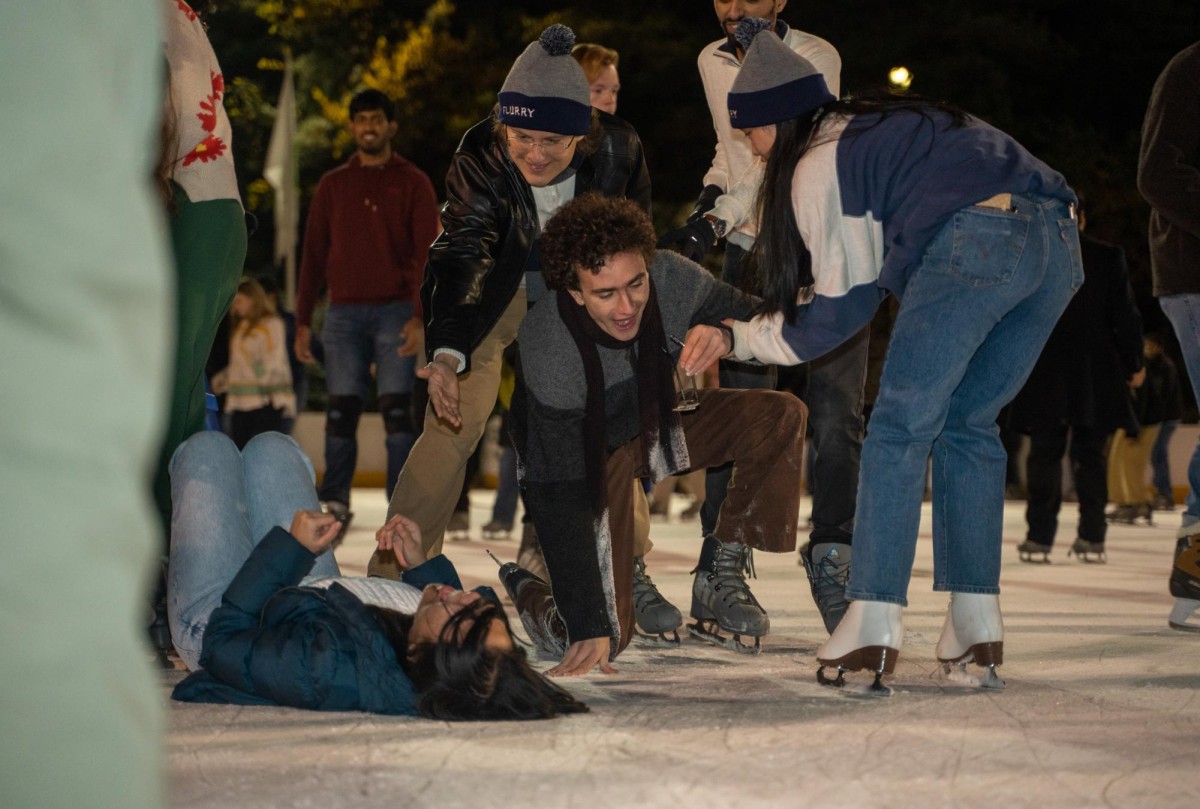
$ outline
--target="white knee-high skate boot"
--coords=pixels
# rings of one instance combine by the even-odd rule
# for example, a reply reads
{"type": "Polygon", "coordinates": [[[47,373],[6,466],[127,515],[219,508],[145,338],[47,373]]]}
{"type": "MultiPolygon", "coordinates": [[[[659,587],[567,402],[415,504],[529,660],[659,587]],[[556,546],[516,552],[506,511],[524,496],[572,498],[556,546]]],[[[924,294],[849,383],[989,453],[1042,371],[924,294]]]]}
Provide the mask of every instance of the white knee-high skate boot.
{"type": "Polygon", "coordinates": [[[965,675],[982,687],[1003,688],[1005,684],[996,674],[996,667],[1002,664],[1004,627],[999,606],[998,595],[955,592],[951,596],[943,629],[935,650],[936,657],[942,664],[944,673],[950,674],[953,668],[957,668],[959,675],[965,675]],[[988,670],[980,679],[966,674],[966,665],[972,662],[988,670]]]}
{"type": "Polygon", "coordinates": [[[820,666],[817,677],[821,684],[839,687],[844,684],[844,672],[868,669],[876,674],[870,690],[891,693],[881,682],[882,675],[894,673],[903,636],[902,607],[898,604],[873,601],[852,601],[830,639],[817,650],[817,660],[820,666]],[[830,680],[824,673],[825,667],[837,667],[837,678],[830,680]]]}

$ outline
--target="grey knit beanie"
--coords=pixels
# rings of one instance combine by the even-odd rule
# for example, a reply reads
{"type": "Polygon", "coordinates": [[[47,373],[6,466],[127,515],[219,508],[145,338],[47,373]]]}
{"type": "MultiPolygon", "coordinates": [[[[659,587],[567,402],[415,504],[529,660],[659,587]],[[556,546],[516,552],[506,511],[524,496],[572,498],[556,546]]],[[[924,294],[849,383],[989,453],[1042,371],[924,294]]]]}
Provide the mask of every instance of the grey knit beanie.
{"type": "Polygon", "coordinates": [[[781,121],[810,115],[820,107],[836,99],[829,90],[822,74],[808,61],[791,50],[771,28],[770,21],[760,18],[746,18],[737,27],[734,35],[747,54],[727,97],[727,104],[732,128],[741,129],[770,125],[781,121]]]}
{"type": "Polygon", "coordinates": [[[514,63],[499,93],[499,120],[506,125],[566,135],[585,135],[591,130],[591,110],[589,85],[582,69],[570,54],[575,38],[572,29],[556,23],[545,29],[536,42],[530,44],[514,63]]]}

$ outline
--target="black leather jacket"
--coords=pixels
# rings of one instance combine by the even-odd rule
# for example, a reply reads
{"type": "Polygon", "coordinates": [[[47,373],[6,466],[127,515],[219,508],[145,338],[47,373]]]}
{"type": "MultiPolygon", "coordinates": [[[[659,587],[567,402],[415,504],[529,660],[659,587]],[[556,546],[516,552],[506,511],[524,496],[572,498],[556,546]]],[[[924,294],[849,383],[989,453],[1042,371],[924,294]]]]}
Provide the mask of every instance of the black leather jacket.
{"type": "MultiPolygon", "coordinates": [[[[463,373],[470,370],[470,353],[492,329],[518,289],[540,228],[531,188],[496,140],[491,117],[468,129],[451,161],[446,181],[447,200],[440,213],[443,230],[430,248],[421,294],[425,323],[425,345],[430,360],[435,349],[452,348],[468,358],[463,373]]],[[[622,119],[600,112],[602,135],[597,150],[583,158],[576,172],[576,196],[592,190],[612,197],[627,197],[650,212],[650,179],[637,132],[622,119]]]]}

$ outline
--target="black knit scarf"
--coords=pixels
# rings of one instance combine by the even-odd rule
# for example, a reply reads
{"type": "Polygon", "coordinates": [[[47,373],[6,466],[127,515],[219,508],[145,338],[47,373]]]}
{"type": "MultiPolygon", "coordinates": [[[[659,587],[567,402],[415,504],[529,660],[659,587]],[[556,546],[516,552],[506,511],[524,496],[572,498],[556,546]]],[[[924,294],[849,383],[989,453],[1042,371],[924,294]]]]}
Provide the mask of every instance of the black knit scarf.
{"type": "Polygon", "coordinates": [[[597,346],[613,349],[624,349],[636,344],[636,376],[643,467],[657,480],[688,468],[689,462],[679,414],[673,409],[676,401],[673,360],[668,351],[654,283],[649,278],[649,297],[643,312],[638,334],[630,341],[620,341],[603,331],[590,316],[584,306],[577,304],[567,291],[559,290],[556,297],[559,312],[580,353],[584,369],[586,386],[584,437],[585,470],[590,485],[594,515],[599,521],[603,516],[607,500],[605,383],[597,346]]]}

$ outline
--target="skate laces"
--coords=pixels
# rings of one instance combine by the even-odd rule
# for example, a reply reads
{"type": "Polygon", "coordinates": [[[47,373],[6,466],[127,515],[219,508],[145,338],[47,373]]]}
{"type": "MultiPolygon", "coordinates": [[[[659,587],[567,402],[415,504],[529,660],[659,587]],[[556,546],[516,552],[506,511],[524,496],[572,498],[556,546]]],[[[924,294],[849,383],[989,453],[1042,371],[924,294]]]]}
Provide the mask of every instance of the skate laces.
{"type": "Polygon", "coordinates": [[[718,548],[713,561],[712,570],[707,576],[710,581],[714,582],[714,592],[723,593],[722,598],[728,604],[731,600],[756,606],[762,608],[750,590],[746,580],[747,575],[756,579],[756,572],[754,568],[752,549],[743,544],[718,542],[718,548]]]}
{"type": "Polygon", "coordinates": [[[848,583],[850,564],[842,561],[835,548],[821,557],[819,561],[812,565],[813,569],[813,580],[812,584],[814,592],[822,599],[838,598],[844,600],[844,591],[848,583]]]}
{"type": "Polygon", "coordinates": [[[632,590],[636,608],[641,610],[648,606],[656,606],[660,604],[667,604],[666,600],[657,589],[650,577],[646,572],[644,559],[635,556],[634,563],[632,590]]]}

